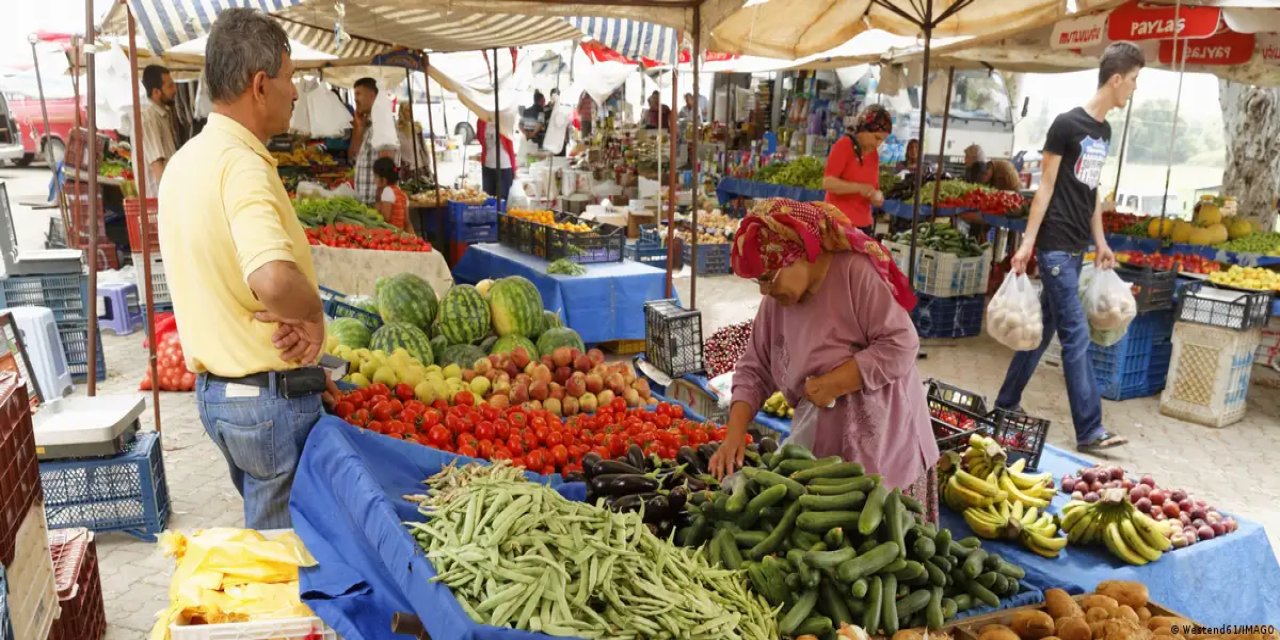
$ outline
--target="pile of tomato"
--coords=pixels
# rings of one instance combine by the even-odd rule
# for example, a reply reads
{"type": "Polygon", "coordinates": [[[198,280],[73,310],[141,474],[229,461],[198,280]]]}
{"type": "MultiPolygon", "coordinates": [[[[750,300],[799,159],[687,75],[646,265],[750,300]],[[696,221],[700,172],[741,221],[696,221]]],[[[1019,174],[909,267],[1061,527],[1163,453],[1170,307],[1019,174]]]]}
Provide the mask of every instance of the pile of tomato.
{"type": "Polygon", "coordinates": [[[339,396],[332,412],[357,427],[464,456],[490,460],[510,460],[513,464],[544,475],[559,473],[569,478],[582,471],[582,457],[592,451],[607,459],[623,456],[630,444],[638,444],[644,452],[673,460],[681,446],[723,441],[727,430],[714,424],[686,420],[682,406],[662,404],[650,409],[628,408],[620,397],[591,415],[578,415],[563,422],[549,412],[515,407],[497,409],[477,401],[469,391],[456,394],[452,404],[440,399],[429,405],[415,399],[413,389],[404,383],[391,388],[378,383],[339,396]]]}
{"type": "Polygon", "coordinates": [[[1104,231],[1107,233],[1122,233],[1139,223],[1143,223],[1147,220],[1140,216],[1112,211],[1103,212],[1103,219],[1104,231]]]}
{"type": "Polygon", "coordinates": [[[1141,267],[1148,266],[1157,271],[1176,271],[1190,273],[1209,274],[1221,271],[1222,265],[1215,261],[1192,254],[1148,254],[1136,251],[1123,251],[1117,253],[1117,258],[1125,264],[1141,267]]]}
{"type": "Polygon", "coordinates": [[[305,229],[309,243],[313,245],[323,245],[340,248],[353,248],[413,252],[427,252],[431,250],[431,245],[420,237],[397,230],[385,229],[374,229],[354,224],[336,224],[305,229]]]}
{"type": "Polygon", "coordinates": [[[1019,212],[1024,207],[1024,198],[1020,193],[1013,191],[1007,191],[983,188],[975,188],[961,197],[944,201],[942,205],[945,208],[959,208],[976,210],[980,212],[995,215],[1007,215],[1019,212]]]}
{"type": "Polygon", "coordinates": [[[932,417],[964,431],[970,431],[976,429],[978,425],[975,419],[960,412],[942,408],[931,407],[931,413],[932,417]]]}

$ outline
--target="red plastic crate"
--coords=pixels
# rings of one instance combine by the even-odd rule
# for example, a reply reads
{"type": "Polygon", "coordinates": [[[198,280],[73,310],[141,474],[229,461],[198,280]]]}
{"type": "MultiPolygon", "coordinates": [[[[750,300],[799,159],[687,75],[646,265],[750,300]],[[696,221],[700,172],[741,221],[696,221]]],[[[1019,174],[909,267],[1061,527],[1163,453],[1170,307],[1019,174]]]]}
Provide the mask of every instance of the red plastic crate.
{"type": "Polygon", "coordinates": [[[0,563],[10,567],[14,561],[18,527],[33,503],[42,498],[29,401],[25,385],[19,384],[20,378],[12,372],[0,372],[0,563]]]}
{"type": "Polygon", "coordinates": [[[450,240],[448,243],[448,252],[445,257],[448,265],[451,267],[456,266],[470,246],[471,243],[450,240]]]}
{"type": "Polygon", "coordinates": [[[83,528],[50,530],[48,537],[61,613],[54,623],[48,640],[100,640],[105,633],[106,625],[104,600],[93,533],[83,528]]]}
{"type": "MultiPolygon", "coordinates": [[[[142,218],[142,202],[140,198],[131,197],[124,200],[124,206],[128,236],[132,252],[142,252],[142,230],[140,225],[142,218]]],[[[158,253],[159,242],[158,237],[158,203],[157,198],[146,198],[146,213],[148,241],[153,253],[158,253]]]]}
{"type": "MultiPolygon", "coordinates": [[[[101,239],[97,247],[97,251],[93,252],[96,256],[98,271],[113,270],[117,270],[121,267],[117,246],[104,236],[100,236],[101,239]]],[[[69,238],[68,245],[74,248],[78,248],[84,250],[86,254],[90,253],[87,241],[78,243],[69,238]]],[[[86,262],[91,259],[89,255],[85,255],[86,262]]]]}

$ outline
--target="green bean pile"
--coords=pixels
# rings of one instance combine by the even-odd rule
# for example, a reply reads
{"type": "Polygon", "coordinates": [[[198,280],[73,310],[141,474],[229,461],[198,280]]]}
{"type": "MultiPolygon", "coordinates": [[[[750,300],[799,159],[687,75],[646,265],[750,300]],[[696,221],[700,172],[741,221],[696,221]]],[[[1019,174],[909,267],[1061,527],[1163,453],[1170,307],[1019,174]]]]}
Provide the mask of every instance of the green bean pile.
{"type": "Polygon", "coordinates": [[[552,634],[588,638],[733,638],[771,640],[779,637],[774,611],[761,597],[748,590],[744,572],[710,567],[703,552],[679,548],[651,534],[639,513],[619,513],[566,499],[546,486],[525,481],[519,471],[502,463],[486,467],[449,468],[428,481],[432,492],[419,506],[428,521],[407,524],[439,574],[433,579],[449,586],[466,612],[478,623],[552,634]]]}

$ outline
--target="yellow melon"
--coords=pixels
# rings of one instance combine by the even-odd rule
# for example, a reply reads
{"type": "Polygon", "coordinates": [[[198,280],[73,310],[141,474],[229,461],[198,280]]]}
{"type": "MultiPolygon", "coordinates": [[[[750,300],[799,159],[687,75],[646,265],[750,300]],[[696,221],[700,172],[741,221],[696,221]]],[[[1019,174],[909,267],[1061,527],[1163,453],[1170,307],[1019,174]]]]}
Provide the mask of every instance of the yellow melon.
{"type": "Polygon", "coordinates": [[[1172,241],[1176,243],[1188,243],[1192,231],[1195,227],[1190,223],[1183,220],[1175,221],[1171,236],[1172,241]]]}
{"type": "Polygon", "coordinates": [[[1220,208],[1215,204],[1207,203],[1202,205],[1196,215],[1196,221],[1200,226],[1208,227],[1222,222],[1222,214],[1220,208]]]}
{"type": "Polygon", "coordinates": [[[1215,245],[1227,242],[1229,238],[1229,232],[1226,226],[1220,223],[1207,227],[1207,229],[1211,235],[1209,244],[1215,245]]]}
{"type": "Polygon", "coordinates": [[[1250,221],[1242,218],[1236,218],[1231,220],[1227,228],[1230,239],[1234,239],[1248,235],[1253,231],[1250,221]]]}
{"type": "Polygon", "coordinates": [[[1150,238],[1157,239],[1163,237],[1167,237],[1173,232],[1173,221],[1168,219],[1164,219],[1162,227],[1160,218],[1153,218],[1148,225],[1148,234],[1150,238]]]}
{"type": "Polygon", "coordinates": [[[1188,243],[1196,245],[1208,245],[1212,244],[1213,234],[1208,228],[1195,227],[1189,234],[1188,243]]]}

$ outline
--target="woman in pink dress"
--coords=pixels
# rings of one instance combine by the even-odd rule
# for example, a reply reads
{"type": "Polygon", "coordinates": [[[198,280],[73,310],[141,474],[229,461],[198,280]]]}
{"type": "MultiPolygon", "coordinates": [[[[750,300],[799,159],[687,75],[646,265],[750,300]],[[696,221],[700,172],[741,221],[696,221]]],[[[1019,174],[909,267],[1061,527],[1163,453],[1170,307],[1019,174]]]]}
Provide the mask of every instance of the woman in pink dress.
{"type": "Polygon", "coordinates": [[[778,199],[761,202],[742,222],[732,249],[732,267],[739,277],[757,280],[764,296],[753,325],[750,343],[735,367],[727,437],[711,462],[712,472],[721,477],[742,465],[747,427],[770,394],[779,389],[800,415],[800,401],[811,402],[817,415],[811,450],[819,457],[835,455],[863,464],[868,473],[879,473],[890,487],[899,488],[925,504],[930,520],[936,521],[937,491],[934,467],[939,455],[931,427],[923,384],[916,369],[919,341],[909,314],[916,301],[906,278],[880,244],[855,228],[836,207],[823,202],[806,203],[778,199]]]}

